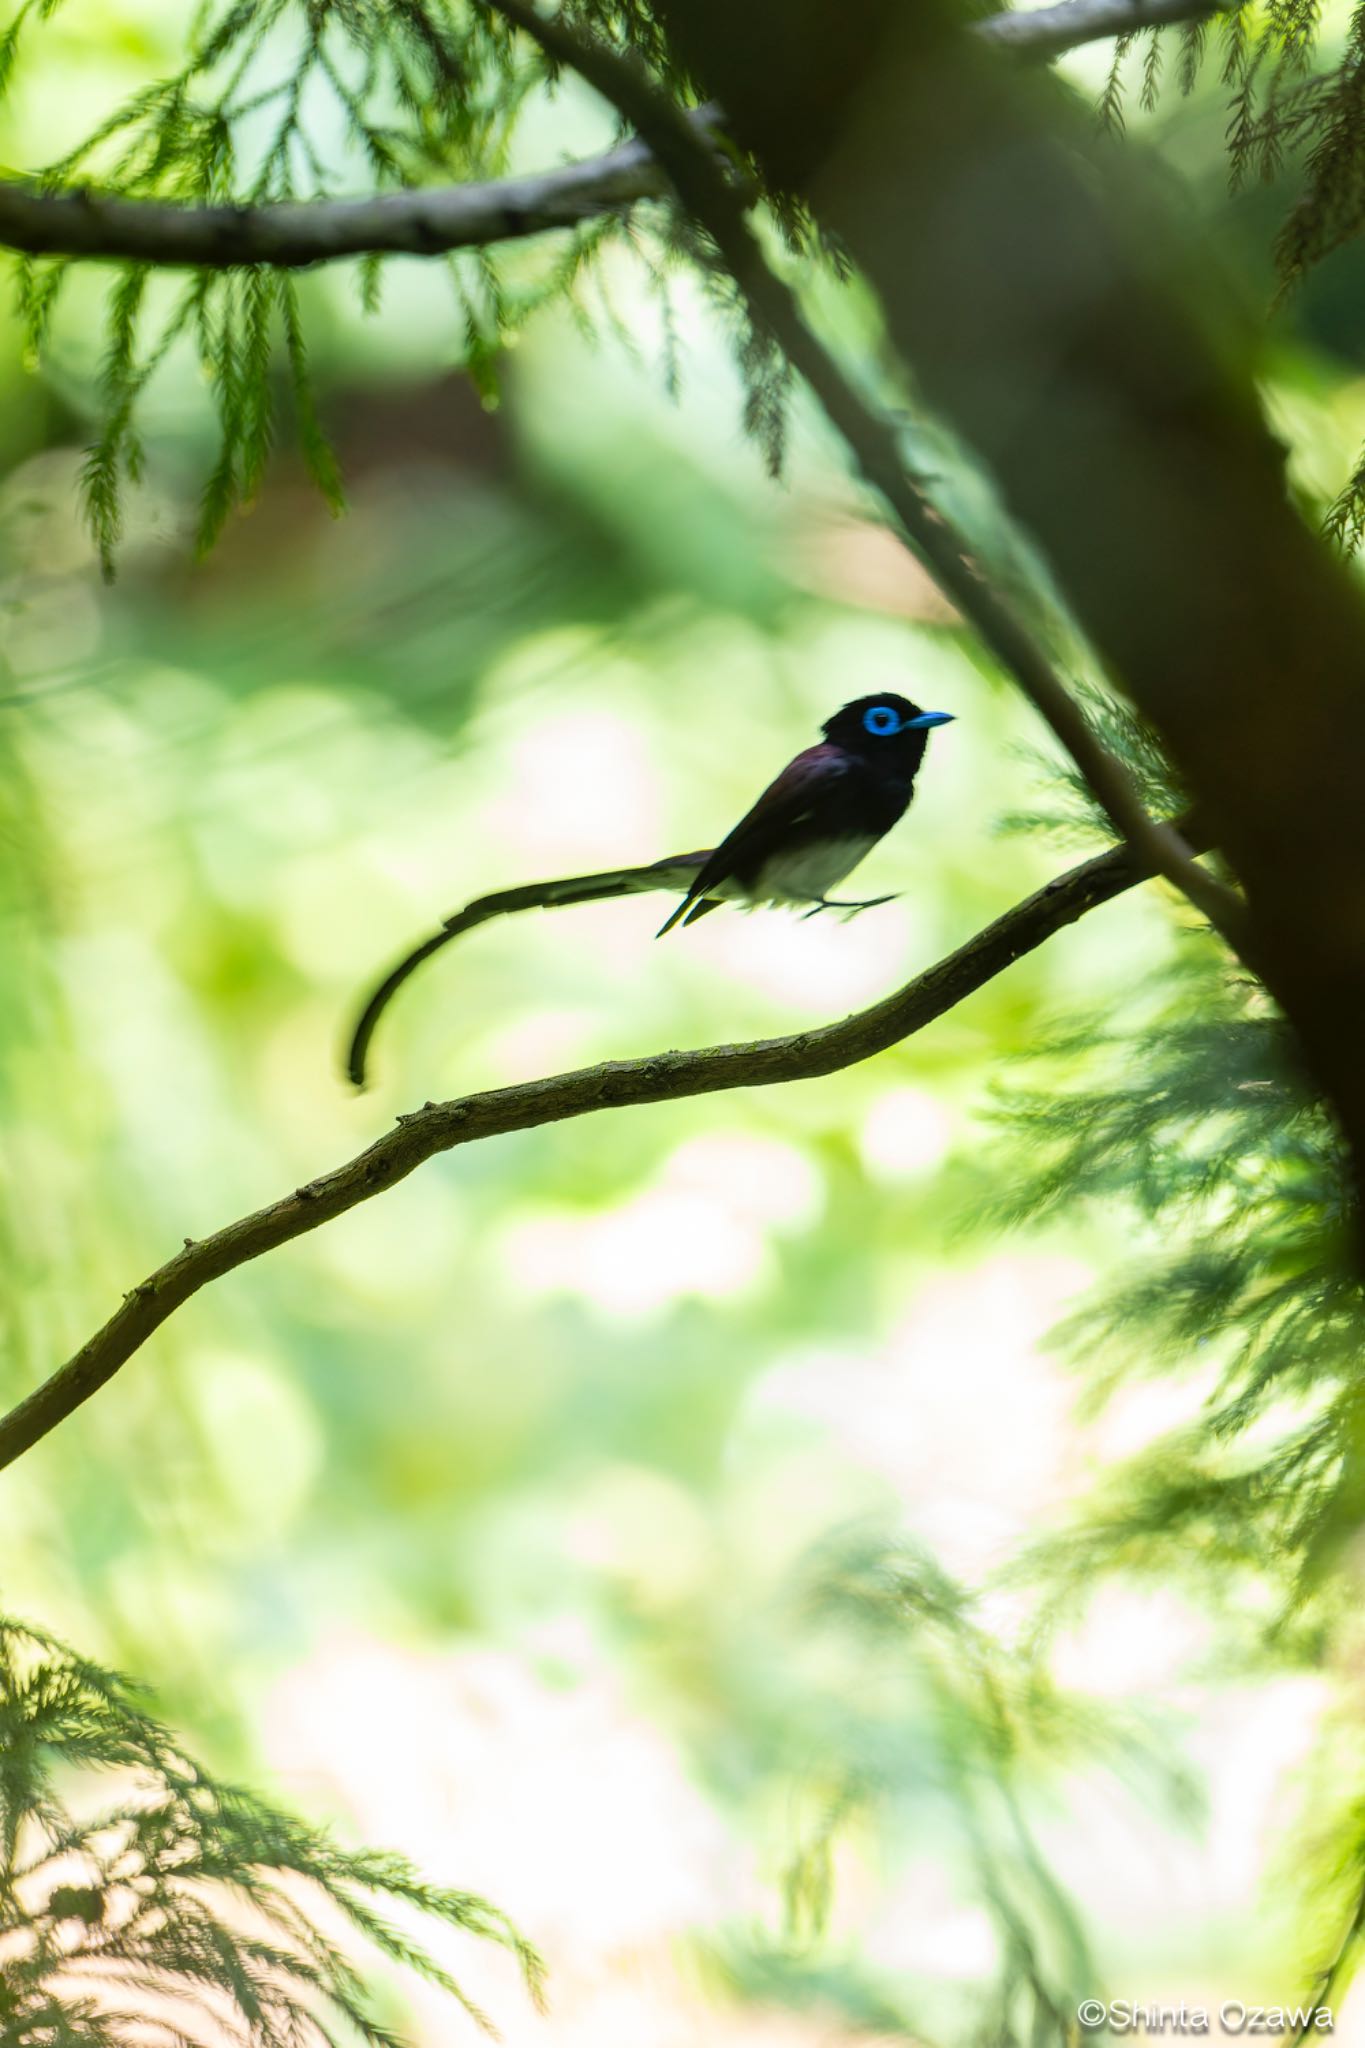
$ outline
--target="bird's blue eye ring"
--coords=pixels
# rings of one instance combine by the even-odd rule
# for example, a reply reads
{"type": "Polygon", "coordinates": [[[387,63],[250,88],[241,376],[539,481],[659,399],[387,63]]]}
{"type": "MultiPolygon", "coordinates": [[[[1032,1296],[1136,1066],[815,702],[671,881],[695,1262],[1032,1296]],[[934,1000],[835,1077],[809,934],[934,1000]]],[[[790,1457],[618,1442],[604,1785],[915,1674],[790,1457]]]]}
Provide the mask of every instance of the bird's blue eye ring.
{"type": "Polygon", "coordinates": [[[864,730],[875,736],[889,736],[900,729],[901,721],[897,712],[888,705],[880,705],[869,708],[865,713],[863,720],[864,730]]]}

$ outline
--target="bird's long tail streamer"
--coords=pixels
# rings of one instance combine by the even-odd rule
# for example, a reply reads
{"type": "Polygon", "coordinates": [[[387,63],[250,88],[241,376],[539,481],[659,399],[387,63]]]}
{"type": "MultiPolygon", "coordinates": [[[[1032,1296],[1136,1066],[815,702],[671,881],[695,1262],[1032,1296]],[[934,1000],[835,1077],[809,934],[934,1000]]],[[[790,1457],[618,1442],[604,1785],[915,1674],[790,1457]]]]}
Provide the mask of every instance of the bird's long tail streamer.
{"type": "Polygon", "coordinates": [[[495,918],[528,910],[565,907],[653,890],[684,890],[709,857],[709,849],[668,857],[650,865],[524,885],[482,896],[445,920],[441,928],[401,959],[370,994],[354,1027],[346,1057],[346,1075],[357,1089],[366,1086],[368,1052],[376,1028],[391,999],[418,967],[450,941],[495,918]]]}

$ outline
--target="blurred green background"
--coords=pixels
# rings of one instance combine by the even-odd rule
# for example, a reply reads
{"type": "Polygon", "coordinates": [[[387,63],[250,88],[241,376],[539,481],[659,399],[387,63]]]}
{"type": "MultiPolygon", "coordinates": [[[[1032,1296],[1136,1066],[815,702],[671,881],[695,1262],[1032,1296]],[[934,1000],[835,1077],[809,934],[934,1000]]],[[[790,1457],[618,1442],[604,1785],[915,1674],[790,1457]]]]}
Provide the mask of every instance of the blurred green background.
{"type": "MultiPolygon", "coordinates": [[[[1034,1843],[1083,1907],[1097,1979],[1150,1999],[1288,1998],[1302,1980],[1298,1922],[1264,1881],[1328,1694],[1320,1677],[1237,1678],[1211,1658],[1212,1623],[1175,1595],[1109,1589],[1049,1654],[1065,1710],[1027,1659],[1007,1715],[1028,1830],[990,1780],[996,1729],[958,1637],[814,1615],[809,1590],[829,1564],[905,1543],[984,1596],[983,1618],[1007,1639],[1023,1632],[1028,1601],[996,1576],[1105,1466],[1189,1409],[1189,1389],[1149,1384],[1087,1421],[1047,1333],[1127,1246],[1103,1216],[1007,1240],[973,1220],[1009,1157],[989,1123],[991,1091],[1075,1004],[1122,1010],[1177,942],[1172,906],[1153,888],[1092,916],[903,1048],[825,1081],[594,1118],[459,1151],[330,1227],[211,1288],[0,1487],[4,1601],[146,1680],[191,1745],[305,1810],[494,1897],[550,1957],[551,2016],[530,2015],[506,1960],[460,1956],[461,1975],[512,2042],[819,2043],[956,2024],[987,2002],[1022,1913],[1060,1975],[1092,1990],[1070,1918],[1029,1862],[1034,1843]],[[833,1917],[821,1939],[802,1932],[832,1818],[833,1917]]],[[[173,363],[148,409],[152,462],[114,587],[101,585],[74,489],[91,427],[89,327],[75,299],[41,378],[0,345],[0,677],[4,1304],[0,1391],[8,1404],[50,1370],[171,1250],[342,1160],[416,1102],[601,1059],[784,1030],[842,1015],[924,967],[1071,858],[998,822],[1050,800],[1038,731],[859,499],[801,405],[786,486],[771,486],[739,429],[740,388],[702,296],[680,278],[681,396],[664,395],[657,299],[624,256],[606,277],[623,336],[591,301],[595,345],[562,308],[529,327],[491,411],[461,374],[462,334],[440,271],[393,264],[380,317],[365,321],[345,275],[307,283],[315,361],[351,504],[334,523],[285,447],[259,503],[198,566],[187,541],[212,432],[193,374],[173,363]],[[638,899],[491,926],[438,958],[385,1020],[373,1093],[351,1097],[338,1058],[359,992],[412,939],[483,890],[711,843],[842,700],[885,686],[956,715],[932,746],[912,814],[857,878],[898,902],[849,924],[728,914],[654,946],[664,900],[638,899]]],[[[1365,433],[1360,261],[1336,258],[1271,329],[1266,388],[1305,493],[1330,498],[1365,433]]],[[[72,3],[8,113],[6,161],[49,156],[175,47],[177,12],[72,3]]],[[[1214,84],[1140,124],[1211,217],[1251,308],[1261,309],[1279,194],[1227,195],[1214,84]]],[[[527,163],[595,143],[604,129],[572,95],[525,129],[527,163]]],[[[422,2043],[466,2038],[461,2018],[408,1986],[395,2009],[422,2043]]]]}

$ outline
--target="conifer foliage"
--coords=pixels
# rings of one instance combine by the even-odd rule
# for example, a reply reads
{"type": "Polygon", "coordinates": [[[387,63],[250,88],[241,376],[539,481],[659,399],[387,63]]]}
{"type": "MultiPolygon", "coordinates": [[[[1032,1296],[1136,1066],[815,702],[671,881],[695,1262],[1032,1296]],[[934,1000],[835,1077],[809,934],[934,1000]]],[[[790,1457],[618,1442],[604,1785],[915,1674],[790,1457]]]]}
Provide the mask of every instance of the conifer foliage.
{"type": "MultiPolygon", "coordinates": [[[[528,99],[556,81],[553,69],[480,0],[222,0],[193,18],[182,63],[117,106],[81,144],[31,174],[40,191],[80,190],[194,206],[245,206],[492,179],[507,168],[509,146],[528,99]]],[[[264,265],[192,270],[158,291],[145,264],[121,266],[110,288],[98,400],[100,425],[84,475],[87,512],[107,569],[115,559],[125,486],[141,477],[146,456],[137,425],[139,399],[173,350],[192,349],[213,396],[219,447],[201,493],[198,545],[211,546],[231,510],[260,490],[287,391],[294,435],[320,491],[338,509],[344,484],[312,390],[305,318],[294,274],[264,265]]],[[[1232,180],[1296,173],[1299,185],[1276,251],[1284,288],[1360,230],[1365,209],[1365,21],[1357,10],[1339,51],[1320,47],[1320,0],[1243,1],[1185,24],[1119,35],[1098,111],[1118,129],[1131,91],[1150,110],[1167,84],[1186,92],[1216,63],[1229,93],[1228,146],[1232,180]]],[[[703,240],[668,207],[651,206],[647,233],[624,204],[557,234],[554,253],[528,271],[490,246],[445,256],[464,365],[487,402],[496,402],[501,347],[539,306],[567,296],[588,326],[617,325],[606,294],[591,292],[607,245],[630,244],[660,296],[667,380],[675,379],[667,275],[676,262],[700,262],[731,328],[748,395],[743,420],[773,469],[780,466],[787,376],[768,338],[747,327],[703,240]]],[[[575,0],[564,19],[628,52],[685,105],[697,100],[650,11],[633,0],[575,0]]],[[[72,259],[19,257],[19,298],[30,357],[41,355],[72,259]]],[[[0,95],[60,1],[24,0],[0,36],[0,95]]],[[[791,245],[818,265],[839,263],[782,194],[762,194],[753,164],[741,171],[791,245]]],[[[1365,469],[1359,470],[1328,514],[1331,531],[1354,544],[1365,526],[1365,469]]],[[[370,313],[381,310],[383,257],[355,260],[360,300],[370,313]]]]}
{"type": "MultiPolygon", "coordinates": [[[[460,18],[441,0],[391,0],[376,7],[332,0],[232,0],[199,14],[181,68],[135,93],[77,147],[42,170],[40,183],[53,191],[88,181],[107,193],[196,204],[254,204],[318,196],[360,184],[382,189],[439,176],[473,178],[494,174],[528,78],[499,23],[476,9],[460,18]],[[341,138],[325,155],[318,133],[341,138]]],[[[108,567],[119,536],[122,485],[141,477],[144,455],[136,424],[136,404],[150,379],[182,337],[193,347],[213,394],[219,422],[219,454],[202,491],[198,540],[210,546],[231,508],[257,492],[276,432],[275,362],[286,365],[298,442],[317,485],[334,508],[342,502],[335,457],[318,419],[296,284],[288,273],[259,268],[194,271],[153,315],[148,309],[148,269],[134,264],[119,274],[109,295],[107,341],[100,381],[102,429],[86,463],[85,492],[90,523],[108,567]]],[[[480,261],[450,268],[476,370],[509,318],[492,264],[480,261]]],[[[21,265],[20,296],[30,351],[41,349],[69,266],[61,259],[21,265]]],[[[27,31],[55,11],[58,0],[27,0],[0,39],[0,87],[7,83],[27,31]]],[[[378,267],[366,265],[360,285],[367,305],[378,305],[378,267]]]]}
{"type": "Polygon", "coordinates": [[[346,2040],[397,2048],[397,2037],[374,2018],[354,1956],[365,1947],[439,1985],[482,2027],[489,2023],[402,1922],[419,1916],[500,1944],[512,1951],[533,1994],[539,1994],[539,1959],[499,1911],[473,1895],[428,1884],[400,1855],[351,1849],[240,1788],[222,1783],[186,1757],[127,1681],[70,1651],[35,1627],[0,1618],[0,2038],[8,2048],[186,2048],[236,2039],[258,2048],[329,2048],[346,2040]]]}
{"type": "MultiPolygon", "coordinates": [[[[1012,1226],[1091,1208],[1128,1215],[1136,1231],[1134,1258],[1111,1285],[1078,1311],[1059,1335],[1088,1373],[1092,1408],[1135,1377],[1182,1373],[1201,1389],[1194,1419],[1106,1477],[1095,1507],[1046,1550],[1044,1576],[1054,1597],[1082,1591],[1105,1568],[1200,1578],[1208,1562],[1268,1578],[1281,1597],[1267,1620],[1280,1632],[1330,1595],[1328,1566],[1365,1511],[1365,1418],[1359,1373],[1365,1318],[1355,1263],[1347,1166],[1335,1125],[1302,1069],[1284,1018],[1211,932],[1188,927],[1166,964],[1115,1021],[1092,1008],[1076,1011],[1031,1058],[1029,1080],[998,1089],[995,1116],[1009,1135],[1009,1159],[997,1161],[984,1211],[993,1223],[1012,1226]]],[[[1149,730],[1126,707],[1092,692],[1088,712],[1110,747],[1126,759],[1147,803],[1167,813],[1183,802],[1149,730]]],[[[1075,834],[1094,809],[1074,777],[1061,804],[1010,822],[1075,834]]]]}
{"type": "MultiPolygon", "coordinates": [[[[490,9],[443,0],[231,0],[197,14],[180,68],[135,93],[78,146],[36,173],[40,190],[98,189],[102,194],[196,205],[256,205],[493,177],[505,168],[508,144],[527,94],[545,80],[545,67],[490,9]]],[[[121,534],[123,487],[140,479],[146,456],[137,426],[138,401],[174,348],[192,348],[212,394],[219,429],[217,458],[202,488],[197,544],[210,547],[232,508],[258,492],[276,434],[280,381],[291,395],[294,432],[313,479],[335,510],[342,504],[342,479],[316,405],[297,283],[289,271],[260,266],[193,269],[166,295],[153,292],[147,264],[120,269],[108,295],[106,341],[99,381],[100,432],[89,453],[84,480],[87,515],[108,570],[121,534]]],[[[620,212],[566,233],[542,275],[513,289],[494,255],[484,248],[444,258],[467,370],[487,402],[495,401],[500,347],[537,306],[580,287],[606,239],[628,232],[620,212]]],[[[69,259],[19,259],[19,298],[30,357],[41,355],[71,265],[69,259]]],[[[0,95],[8,86],[26,42],[61,0],[26,0],[0,38],[0,95]]],[[[627,3],[603,21],[663,62],[662,43],[644,11],[627,3]]],[[[371,313],[381,308],[382,261],[366,257],[357,264],[360,300],[371,313]]],[[[657,253],[647,265],[662,286],[665,264],[657,253]]]]}
{"type": "MultiPolygon", "coordinates": [[[[1208,66],[1215,64],[1228,94],[1227,143],[1231,182],[1290,180],[1293,196],[1276,241],[1275,260],[1282,293],[1292,291],[1309,269],[1359,234],[1365,223],[1365,10],[1352,8],[1340,44],[1329,44],[1322,34],[1322,0],[1236,0],[1238,4],[1175,28],[1158,28],[1117,37],[1101,104],[1102,117],[1121,129],[1125,99],[1136,80],[1140,106],[1150,112],[1167,84],[1190,94],[1208,66]]],[[[1353,547],[1365,537],[1365,461],[1364,457],[1326,515],[1329,534],[1353,547]]]]}

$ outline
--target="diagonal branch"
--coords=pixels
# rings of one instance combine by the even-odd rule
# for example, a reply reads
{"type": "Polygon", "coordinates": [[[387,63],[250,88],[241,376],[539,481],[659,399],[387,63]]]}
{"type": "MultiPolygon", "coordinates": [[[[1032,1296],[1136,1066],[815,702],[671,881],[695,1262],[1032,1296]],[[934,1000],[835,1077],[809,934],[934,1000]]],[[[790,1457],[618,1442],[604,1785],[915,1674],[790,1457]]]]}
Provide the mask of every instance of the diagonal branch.
{"type": "Polygon", "coordinates": [[[906,471],[894,427],[870,405],[807,323],[796,293],[769,265],[746,216],[746,200],[686,116],[634,57],[538,13],[529,0],[481,0],[485,5],[537,42],[551,63],[571,68],[637,129],[668,176],[680,203],[715,246],[759,330],[773,337],[791,367],[803,377],[868,482],[890,507],[900,532],[1031,702],[1071,757],[1116,831],[1196,906],[1249,967],[1247,917],[1239,895],[1201,867],[1175,827],[1149,816],[1125,764],[1102,743],[1022,616],[982,577],[964,542],[906,471]]]}
{"type": "Polygon", "coordinates": [[[1121,845],[1076,866],[1020,902],[944,959],[880,1002],[832,1025],[766,1040],[617,1061],[422,1107],[346,1164],[184,1248],[127,1294],[114,1314],[66,1364],[0,1420],[0,1470],[41,1440],[105,1384],[185,1302],[211,1282],[393,1187],[429,1159],[454,1147],[603,1110],[680,1100],[712,1092],[815,1078],[864,1061],[917,1033],[1079,917],[1150,877],[1152,869],[1121,845]]]}
{"type": "MultiPolygon", "coordinates": [[[[213,269],[262,264],[277,268],[299,268],[361,255],[403,254],[425,257],[522,238],[575,225],[665,194],[669,183],[645,143],[634,141],[603,156],[542,173],[465,185],[416,188],[359,198],[245,206],[191,206],[103,194],[89,187],[56,192],[31,183],[0,180],[0,246],[35,255],[213,269]]],[[[978,35],[1013,58],[1041,63],[1087,42],[1146,28],[1202,19],[1214,10],[1217,0],[1059,0],[1049,8],[993,15],[975,24],[978,35]]],[[[690,116],[702,132],[716,125],[717,109],[703,106],[690,116]]]]}

